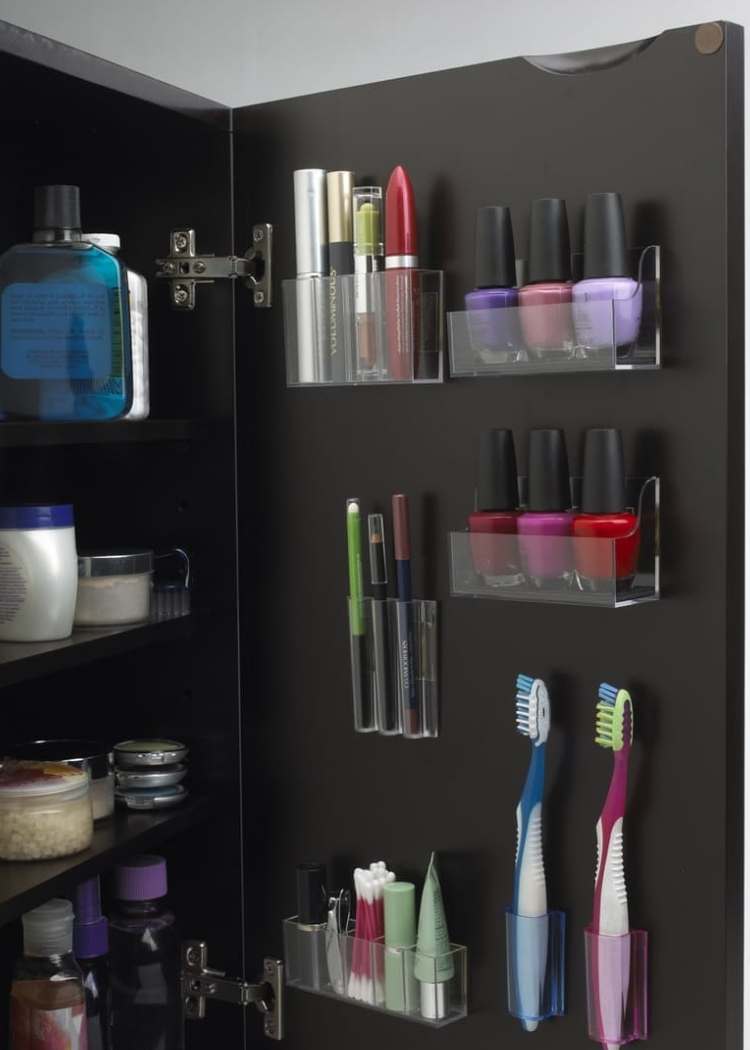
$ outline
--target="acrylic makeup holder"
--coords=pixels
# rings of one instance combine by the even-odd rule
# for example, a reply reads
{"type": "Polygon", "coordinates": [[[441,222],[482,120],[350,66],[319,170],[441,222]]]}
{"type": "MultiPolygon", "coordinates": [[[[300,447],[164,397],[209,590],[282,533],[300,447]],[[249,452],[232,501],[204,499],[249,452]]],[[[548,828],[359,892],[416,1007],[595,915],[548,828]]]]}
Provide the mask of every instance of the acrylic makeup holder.
{"type": "MultiPolygon", "coordinates": [[[[451,376],[455,378],[535,374],[651,370],[661,368],[660,250],[657,245],[631,251],[637,283],[634,293],[624,298],[561,304],[524,305],[448,313],[448,339],[451,376]]],[[[577,254],[572,257],[575,280],[579,279],[582,267],[582,255],[577,254]]],[[[525,263],[518,259],[517,270],[522,275],[525,263]]]]}
{"type": "Polygon", "coordinates": [[[395,599],[377,600],[364,597],[356,608],[348,598],[348,615],[355,731],[364,733],[375,732],[391,736],[400,735],[412,739],[437,737],[439,731],[438,710],[438,602],[418,599],[403,603],[395,599]]]}
{"type": "Polygon", "coordinates": [[[534,917],[517,915],[510,909],[506,909],[507,984],[509,1013],[529,1027],[555,1016],[561,1016],[565,1009],[565,914],[558,911],[551,911],[544,915],[534,917]]]}
{"type": "Polygon", "coordinates": [[[648,1038],[648,933],[637,929],[621,936],[598,934],[588,927],[585,932],[588,1029],[590,1039],[603,1045],[621,1045],[648,1038]]]}
{"type": "Polygon", "coordinates": [[[369,274],[290,279],[283,282],[283,303],[287,383],[289,387],[421,383],[439,383],[443,381],[443,272],[431,270],[394,270],[369,274]]]}
{"type": "Polygon", "coordinates": [[[355,937],[352,930],[345,933],[329,933],[325,927],[308,927],[297,925],[296,916],[283,921],[287,986],[389,1014],[436,1028],[443,1027],[467,1016],[467,947],[452,944],[446,955],[432,956],[417,953],[416,946],[387,948],[382,939],[370,940],[355,937]],[[434,993],[423,998],[421,983],[435,989],[434,993]]]}
{"type": "MultiPolygon", "coordinates": [[[[566,604],[618,608],[658,600],[660,595],[659,517],[660,478],[627,479],[627,499],[638,519],[637,531],[614,539],[591,536],[509,534],[485,532],[450,532],[449,537],[451,595],[455,597],[488,598],[499,600],[566,604]]],[[[571,479],[572,507],[579,506],[581,479],[571,479]]],[[[527,478],[519,478],[520,507],[524,507],[527,478]]]]}

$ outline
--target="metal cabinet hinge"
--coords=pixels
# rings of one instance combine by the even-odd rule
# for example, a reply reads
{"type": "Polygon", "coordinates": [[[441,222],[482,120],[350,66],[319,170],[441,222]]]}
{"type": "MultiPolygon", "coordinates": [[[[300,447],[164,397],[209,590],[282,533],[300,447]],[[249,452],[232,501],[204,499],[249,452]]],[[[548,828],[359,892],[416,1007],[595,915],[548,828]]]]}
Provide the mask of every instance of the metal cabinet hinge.
{"type": "Polygon", "coordinates": [[[207,1000],[212,999],[244,1007],[254,1004],[264,1018],[264,1033],[269,1039],[279,1040],[283,1039],[284,962],[270,958],[265,958],[262,976],[255,984],[240,980],[228,979],[223,972],[209,968],[207,964],[208,954],[207,944],[202,941],[189,941],[182,944],[182,969],[181,978],[184,1013],[187,1019],[200,1020],[205,1017],[207,1000]]]}
{"type": "Polygon", "coordinates": [[[157,259],[157,278],[166,279],[170,282],[171,303],[178,309],[191,310],[195,308],[195,289],[198,284],[211,283],[218,279],[231,279],[240,278],[251,292],[254,306],[263,308],[271,306],[272,290],[272,242],[273,227],[269,224],[264,223],[253,226],[253,244],[243,256],[217,256],[209,254],[198,254],[196,247],[196,233],[194,229],[172,230],[170,237],[170,253],[167,258],[157,259]]]}

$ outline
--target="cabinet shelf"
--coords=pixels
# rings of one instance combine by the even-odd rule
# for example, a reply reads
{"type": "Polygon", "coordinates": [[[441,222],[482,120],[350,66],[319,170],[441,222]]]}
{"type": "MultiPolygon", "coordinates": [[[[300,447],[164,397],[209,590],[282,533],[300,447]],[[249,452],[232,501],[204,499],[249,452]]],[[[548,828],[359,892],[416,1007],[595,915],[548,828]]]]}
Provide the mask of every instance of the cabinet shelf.
{"type": "Polygon", "coordinates": [[[0,642],[0,687],[15,684],[88,663],[103,658],[135,650],[153,643],[169,641],[186,637],[191,633],[193,621],[189,614],[174,619],[145,624],[74,632],[71,637],[57,641],[26,643],[0,642]]]}
{"type": "Polygon", "coordinates": [[[188,440],[192,435],[193,427],[190,420],[180,419],[149,419],[140,421],[42,422],[0,422],[0,448],[46,447],[59,445],[128,444],[188,440]]]}
{"type": "Polygon", "coordinates": [[[14,862],[0,862],[0,926],[12,921],[27,911],[60,894],[67,895],[80,881],[101,873],[125,856],[157,847],[164,841],[202,821],[216,811],[209,797],[200,796],[189,799],[181,806],[174,809],[145,813],[117,810],[114,817],[96,826],[91,846],[84,852],[67,857],[44,861],[14,862]]]}

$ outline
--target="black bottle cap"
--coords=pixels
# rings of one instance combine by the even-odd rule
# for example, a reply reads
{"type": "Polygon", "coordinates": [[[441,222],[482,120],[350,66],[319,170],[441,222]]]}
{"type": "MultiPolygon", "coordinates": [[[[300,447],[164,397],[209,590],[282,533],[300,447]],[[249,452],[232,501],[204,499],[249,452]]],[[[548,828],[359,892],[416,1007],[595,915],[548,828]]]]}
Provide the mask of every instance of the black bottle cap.
{"type": "Polygon", "coordinates": [[[566,205],[564,200],[557,198],[544,198],[533,201],[531,206],[528,283],[551,282],[564,282],[571,279],[570,241],[566,205]]]}
{"type": "Polygon", "coordinates": [[[515,251],[510,208],[504,205],[483,207],[478,210],[476,224],[476,288],[493,288],[514,287],[516,282],[515,251]]]}
{"type": "Polygon", "coordinates": [[[561,429],[534,429],[529,432],[528,459],[528,501],[527,510],[531,512],[554,512],[570,510],[571,505],[569,471],[565,435],[561,429]]]}
{"type": "Polygon", "coordinates": [[[595,428],[587,430],[585,436],[583,462],[583,476],[581,510],[585,513],[596,514],[622,513],[626,507],[626,494],[623,446],[620,431],[616,429],[595,428]]]}
{"type": "Polygon", "coordinates": [[[325,923],[327,918],[327,902],[325,886],[325,866],[318,863],[305,863],[297,866],[297,892],[298,924],[303,925],[319,925],[325,923]]]}
{"type": "Polygon", "coordinates": [[[75,230],[81,230],[80,201],[80,194],[79,187],[68,185],[51,185],[36,187],[34,193],[34,230],[56,229],[75,230]]]}
{"type": "Polygon", "coordinates": [[[616,191],[588,194],[584,215],[584,278],[631,276],[626,242],[624,216],[621,196],[616,191]]]}
{"type": "Polygon", "coordinates": [[[515,511],[518,507],[518,488],[516,458],[512,431],[508,429],[494,429],[482,434],[480,439],[477,499],[477,509],[481,511],[515,511]]]}

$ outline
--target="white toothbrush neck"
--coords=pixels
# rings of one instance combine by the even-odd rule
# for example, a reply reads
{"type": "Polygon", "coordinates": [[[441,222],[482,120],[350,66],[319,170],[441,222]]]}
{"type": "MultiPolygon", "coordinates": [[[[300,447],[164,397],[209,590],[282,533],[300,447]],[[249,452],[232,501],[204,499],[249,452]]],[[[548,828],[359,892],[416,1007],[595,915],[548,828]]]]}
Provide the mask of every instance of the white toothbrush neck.
{"type": "MultiPolygon", "coordinates": [[[[531,811],[522,854],[517,861],[520,865],[517,911],[520,916],[534,917],[544,915],[547,911],[547,894],[543,855],[542,826],[542,807],[539,802],[531,811]]],[[[520,840],[521,828],[521,806],[517,810],[517,818],[520,840]]]]}

